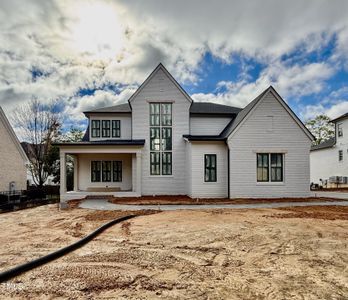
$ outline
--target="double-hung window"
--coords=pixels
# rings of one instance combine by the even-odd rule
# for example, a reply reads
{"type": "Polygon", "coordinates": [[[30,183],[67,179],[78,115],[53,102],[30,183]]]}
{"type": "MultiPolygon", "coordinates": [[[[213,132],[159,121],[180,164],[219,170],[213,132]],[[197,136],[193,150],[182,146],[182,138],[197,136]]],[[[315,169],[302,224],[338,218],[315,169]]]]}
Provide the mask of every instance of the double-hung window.
{"type": "Polygon", "coordinates": [[[91,161],[91,182],[122,182],[122,161],[91,161]]]}
{"type": "Polygon", "coordinates": [[[343,161],[343,150],[339,150],[338,153],[338,159],[339,161],[343,161]]]}
{"type": "Polygon", "coordinates": [[[217,180],[217,173],[216,158],[216,154],[205,154],[204,160],[205,162],[205,174],[204,181],[207,182],[216,182],[217,180]]]}
{"type": "Polygon", "coordinates": [[[113,161],[113,182],[122,182],[122,161],[113,161]]]}
{"type": "Polygon", "coordinates": [[[343,135],[343,128],[342,123],[338,124],[337,123],[337,127],[338,137],[342,137],[343,135]]]}
{"type": "Polygon", "coordinates": [[[172,103],[150,103],[150,175],[172,175],[172,103]]]}
{"type": "Polygon", "coordinates": [[[280,153],[257,153],[257,182],[283,182],[284,164],[284,154],[280,153]]]}
{"type": "Polygon", "coordinates": [[[92,125],[91,132],[92,138],[99,138],[100,136],[100,120],[92,120],[92,125]]]}
{"type": "Polygon", "coordinates": [[[100,173],[101,175],[101,161],[92,161],[91,164],[91,181],[94,182],[100,182],[101,180],[100,173]]]}
{"type": "Polygon", "coordinates": [[[106,137],[109,138],[110,136],[110,120],[102,120],[102,137],[106,137]]]}
{"type": "Polygon", "coordinates": [[[120,121],[121,120],[112,120],[112,137],[114,138],[119,137],[121,136],[120,121]]]}

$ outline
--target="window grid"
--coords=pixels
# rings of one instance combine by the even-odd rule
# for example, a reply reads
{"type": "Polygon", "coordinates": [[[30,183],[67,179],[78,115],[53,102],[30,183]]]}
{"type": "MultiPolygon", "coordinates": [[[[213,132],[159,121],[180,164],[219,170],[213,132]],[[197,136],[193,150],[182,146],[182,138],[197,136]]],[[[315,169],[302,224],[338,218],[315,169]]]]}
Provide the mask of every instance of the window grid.
{"type": "Polygon", "coordinates": [[[113,161],[113,182],[122,182],[122,161],[113,161]]]}
{"type": "Polygon", "coordinates": [[[339,150],[338,153],[338,159],[339,161],[343,161],[343,150],[339,150]]]}
{"type": "Polygon", "coordinates": [[[284,162],[284,154],[280,153],[257,153],[257,182],[283,182],[284,162]]]}
{"type": "Polygon", "coordinates": [[[102,137],[110,137],[110,120],[102,120],[102,137]]]}
{"type": "Polygon", "coordinates": [[[205,162],[205,177],[204,181],[207,182],[216,182],[217,180],[217,173],[216,158],[216,154],[205,154],[204,160],[205,162]]]}
{"type": "Polygon", "coordinates": [[[91,182],[111,182],[111,174],[112,176],[112,181],[115,182],[122,182],[122,161],[91,161],[91,182]]]}
{"type": "Polygon", "coordinates": [[[342,123],[341,124],[337,124],[338,137],[342,137],[343,136],[343,132],[342,123]]]}
{"type": "Polygon", "coordinates": [[[100,120],[92,120],[92,136],[93,138],[97,138],[100,137],[100,120]]]}
{"type": "Polygon", "coordinates": [[[150,103],[150,175],[172,175],[172,103],[150,103]]]}
{"type": "Polygon", "coordinates": [[[121,135],[120,124],[120,120],[112,120],[112,137],[120,137],[121,135]]]}

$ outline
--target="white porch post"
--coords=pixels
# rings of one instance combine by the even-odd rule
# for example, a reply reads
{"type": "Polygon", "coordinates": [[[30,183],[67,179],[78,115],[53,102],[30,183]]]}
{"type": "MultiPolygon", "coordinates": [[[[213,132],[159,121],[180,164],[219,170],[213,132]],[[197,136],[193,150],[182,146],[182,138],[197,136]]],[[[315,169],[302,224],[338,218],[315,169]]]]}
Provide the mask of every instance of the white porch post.
{"type": "Polygon", "coordinates": [[[132,154],[132,192],[136,192],[136,182],[137,174],[136,169],[137,171],[136,160],[137,162],[136,158],[136,154],[134,154],[136,153],[132,154]]]}
{"type": "Polygon", "coordinates": [[[60,193],[61,195],[65,193],[66,193],[67,189],[66,191],[66,153],[64,152],[60,152],[60,193]]]}
{"type": "Polygon", "coordinates": [[[141,156],[142,156],[141,152],[137,152],[136,155],[136,191],[139,196],[141,196],[142,192],[141,184],[142,178],[142,165],[141,156]]]}
{"type": "Polygon", "coordinates": [[[79,187],[78,180],[78,166],[79,168],[78,161],[78,156],[77,154],[73,156],[73,160],[74,174],[74,186],[73,190],[76,191],[78,191],[78,185],[79,187]]]}

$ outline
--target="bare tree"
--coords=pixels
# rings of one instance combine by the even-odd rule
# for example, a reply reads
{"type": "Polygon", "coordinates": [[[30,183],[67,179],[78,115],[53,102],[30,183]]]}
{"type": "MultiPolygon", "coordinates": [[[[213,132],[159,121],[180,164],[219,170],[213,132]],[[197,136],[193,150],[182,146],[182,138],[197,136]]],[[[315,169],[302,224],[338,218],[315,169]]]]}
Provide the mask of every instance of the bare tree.
{"type": "Polygon", "coordinates": [[[33,99],[16,109],[13,114],[13,119],[15,127],[20,131],[22,137],[27,143],[27,149],[26,149],[30,163],[29,166],[29,170],[33,178],[34,184],[41,187],[44,184],[51,172],[47,157],[53,140],[57,135],[61,125],[60,122],[60,115],[56,111],[56,106],[54,102],[47,105],[42,103],[35,99],[33,99]]]}

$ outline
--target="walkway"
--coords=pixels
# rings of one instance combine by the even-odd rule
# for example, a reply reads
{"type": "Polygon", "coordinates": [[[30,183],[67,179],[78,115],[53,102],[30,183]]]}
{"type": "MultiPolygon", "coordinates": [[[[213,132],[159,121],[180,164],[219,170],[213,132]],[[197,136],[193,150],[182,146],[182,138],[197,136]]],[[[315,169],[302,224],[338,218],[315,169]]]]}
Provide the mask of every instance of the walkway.
{"type": "Polygon", "coordinates": [[[295,206],[332,206],[336,205],[343,206],[348,206],[348,201],[321,202],[320,201],[314,202],[294,202],[272,203],[239,204],[226,204],[204,205],[131,205],[115,204],[111,203],[106,200],[98,199],[88,199],[81,202],[79,206],[81,208],[99,210],[122,210],[126,211],[137,210],[156,210],[169,211],[176,210],[197,209],[195,210],[204,209],[235,209],[258,208],[275,208],[295,206]]]}
{"type": "Polygon", "coordinates": [[[333,198],[344,199],[348,200],[348,193],[346,192],[326,192],[314,191],[312,193],[314,198],[315,197],[320,197],[333,198]]]}

